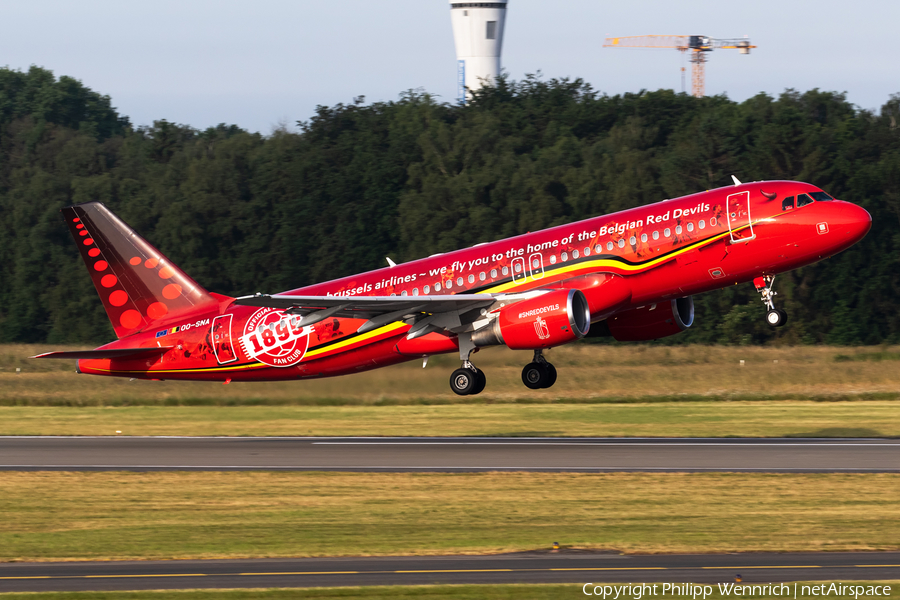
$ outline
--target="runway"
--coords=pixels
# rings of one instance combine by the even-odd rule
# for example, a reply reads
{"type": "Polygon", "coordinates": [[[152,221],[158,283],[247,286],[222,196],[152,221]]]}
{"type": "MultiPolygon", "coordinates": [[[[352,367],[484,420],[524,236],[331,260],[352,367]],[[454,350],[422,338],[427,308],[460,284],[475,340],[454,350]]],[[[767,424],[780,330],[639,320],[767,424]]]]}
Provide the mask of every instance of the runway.
{"type": "Polygon", "coordinates": [[[744,584],[818,580],[839,581],[896,579],[900,563],[900,552],[860,553],[687,555],[628,555],[586,553],[530,553],[484,556],[338,558],[64,563],[0,563],[0,592],[176,589],[195,588],[306,587],[331,586],[491,583],[628,583],[690,582],[712,584],[734,582],[736,575],[741,575],[744,584]]]}
{"type": "Polygon", "coordinates": [[[859,473],[900,472],[900,439],[768,439],[608,438],[278,438],[172,437],[0,437],[0,470],[35,470],[100,471],[107,470],[162,471],[292,470],[299,471],[422,472],[537,471],[550,472],[848,472],[859,473]]]}

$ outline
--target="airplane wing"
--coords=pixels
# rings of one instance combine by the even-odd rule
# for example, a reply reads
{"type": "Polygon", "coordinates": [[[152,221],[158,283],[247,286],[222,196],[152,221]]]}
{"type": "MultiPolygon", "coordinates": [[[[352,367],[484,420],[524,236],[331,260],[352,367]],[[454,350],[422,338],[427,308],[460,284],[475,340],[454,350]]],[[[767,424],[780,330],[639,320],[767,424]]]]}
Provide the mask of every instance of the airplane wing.
{"type": "MultiPolygon", "coordinates": [[[[235,299],[235,304],[248,306],[267,307],[285,309],[288,314],[302,315],[300,325],[304,326],[313,324],[330,317],[366,319],[366,323],[359,329],[361,333],[392,322],[412,318],[420,321],[423,317],[439,315],[453,316],[444,328],[451,329],[462,324],[458,316],[470,311],[491,306],[497,301],[497,297],[489,294],[473,294],[410,296],[313,296],[267,295],[258,294],[235,299]]],[[[436,318],[428,322],[437,326],[436,318]]]]}

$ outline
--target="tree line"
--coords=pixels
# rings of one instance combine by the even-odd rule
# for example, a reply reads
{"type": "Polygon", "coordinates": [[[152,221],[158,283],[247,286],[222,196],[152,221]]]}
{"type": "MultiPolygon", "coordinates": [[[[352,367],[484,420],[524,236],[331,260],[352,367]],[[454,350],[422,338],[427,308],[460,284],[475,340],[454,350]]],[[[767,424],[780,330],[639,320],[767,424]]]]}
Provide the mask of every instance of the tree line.
{"type": "Polygon", "coordinates": [[[608,97],[580,80],[504,79],[477,92],[466,107],[444,103],[423,91],[408,91],[392,102],[365,103],[363,98],[331,107],[322,106],[294,132],[283,130],[263,135],[225,124],[203,130],[162,120],[139,128],[114,109],[111,100],[74,80],[34,66],[26,72],[0,68],[0,342],[98,343],[111,339],[112,331],[58,211],[65,205],[100,200],[209,290],[233,295],[279,291],[383,266],[386,257],[408,260],[729,184],[732,173],[742,180],[794,179],[816,184],[834,196],[860,204],[873,215],[873,231],[857,246],[828,260],[779,277],[775,287],[790,318],[787,327],[772,331],[763,322],[764,309],[750,283],[696,297],[696,326],[662,343],[800,343],[871,344],[900,342],[900,96],[892,96],[878,112],[860,109],[835,92],[788,90],[776,98],[761,94],[739,103],[722,96],[696,98],[664,89],[608,97]]]}

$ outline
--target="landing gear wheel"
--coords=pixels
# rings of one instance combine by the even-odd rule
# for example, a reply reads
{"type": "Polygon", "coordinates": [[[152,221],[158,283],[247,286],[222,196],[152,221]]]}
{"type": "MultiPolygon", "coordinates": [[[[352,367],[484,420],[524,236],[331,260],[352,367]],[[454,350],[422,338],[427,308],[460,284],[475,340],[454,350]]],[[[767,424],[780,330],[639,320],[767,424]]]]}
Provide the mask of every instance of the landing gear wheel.
{"type": "Polygon", "coordinates": [[[466,368],[461,368],[456,370],[451,374],[450,381],[450,386],[453,392],[461,396],[472,394],[478,383],[478,377],[476,371],[466,368]]]}
{"type": "Polygon", "coordinates": [[[543,387],[548,388],[552,387],[555,383],[557,379],[557,371],[555,367],[550,363],[544,363],[548,373],[548,379],[543,387]]]}
{"type": "Polygon", "coordinates": [[[541,389],[547,387],[547,383],[550,379],[550,372],[545,363],[532,362],[526,365],[522,371],[522,380],[526,387],[530,389],[541,389]]]}
{"type": "Polygon", "coordinates": [[[773,309],[768,311],[766,315],[766,320],[769,325],[773,327],[782,327],[787,321],[787,313],[780,309],[773,309]]]}
{"type": "Polygon", "coordinates": [[[476,382],[475,387],[468,393],[471,395],[476,395],[481,393],[485,389],[486,383],[486,377],[483,371],[476,368],[476,382]]]}

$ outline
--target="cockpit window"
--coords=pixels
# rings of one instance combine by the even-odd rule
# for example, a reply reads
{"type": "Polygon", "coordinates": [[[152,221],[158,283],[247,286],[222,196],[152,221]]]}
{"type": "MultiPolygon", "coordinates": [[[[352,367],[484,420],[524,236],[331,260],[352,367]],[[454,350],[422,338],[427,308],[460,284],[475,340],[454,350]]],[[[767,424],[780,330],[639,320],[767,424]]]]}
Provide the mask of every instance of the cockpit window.
{"type": "Polygon", "coordinates": [[[792,196],[784,199],[782,203],[782,209],[783,211],[790,210],[794,208],[794,196],[792,196]]]}
{"type": "Polygon", "coordinates": [[[810,194],[815,201],[829,201],[833,200],[833,197],[826,193],[822,191],[812,192],[810,194]]]}
{"type": "Polygon", "coordinates": [[[813,199],[806,194],[799,194],[797,197],[797,208],[802,207],[807,205],[813,203],[813,199]]]}

